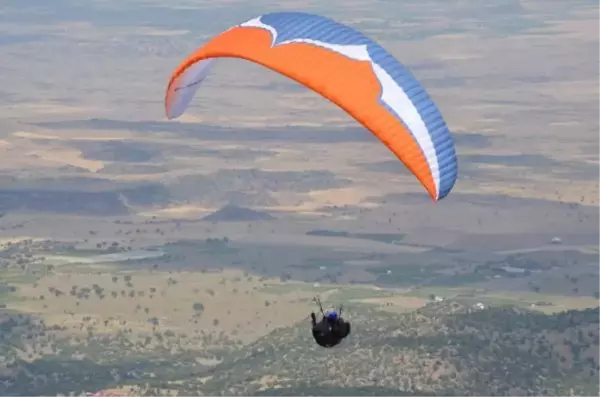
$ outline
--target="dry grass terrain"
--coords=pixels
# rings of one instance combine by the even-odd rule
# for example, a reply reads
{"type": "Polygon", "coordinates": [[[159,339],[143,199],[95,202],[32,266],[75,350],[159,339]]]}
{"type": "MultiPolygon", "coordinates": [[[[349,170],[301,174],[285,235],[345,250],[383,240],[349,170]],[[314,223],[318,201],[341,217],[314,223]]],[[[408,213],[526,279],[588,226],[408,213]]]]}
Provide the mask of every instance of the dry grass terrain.
{"type": "MultiPolygon", "coordinates": [[[[54,261],[62,260],[62,264],[43,277],[32,278],[14,271],[2,279],[18,287],[18,293],[7,302],[7,307],[20,313],[41,316],[48,327],[65,327],[60,334],[74,338],[86,338],[91,330],[94,335],[116,336],[124,332],[132,343],[140,343],[156,333],[177,337],[177,350],[196,351],[204,364],[210,358],[202,358],[210,348],[229,347],[233,344],[247,345],[279,328],[288,327],[304,321],[308,324],[310,311],[317,309],[311,299],[318,294],[326,304],[336,305],[340,302],[347,302],[347,316],[352,317],[352,305],[365,304],[403,312],[425,306],[428,299],[396,295],[407,292],[402,290],[385,290],[368,286],[341,287],[337,285],[326,285],[279,281],[272,278],[252,276],[245,272],[234,270],[212,271],[177,271],[173,272],[145,270],[131,271],[107,264],[86,262],[84,258],[79,258],[80,264],[68,264],[65,257],[55,257],[54,261]],[[389,298],[364,298],[383,295],[389,298]]],[[[29,360],[41,357],[30,352],[29,360]]]]}
{"type": "MultiPolygon", "coordinates": [[[[151,273],[119,272],[100,267],[95,269],[98,273],[83,273],[77,268],[40,279],[35,286],[22,286],[22,296],[29,298],[13,307],[24,312],[41,313],[49,324],[70,325],[74,333],[80,329],[83,317],[90,316],[99,333],[110,333],[123,328],[130,328],[143,338],[154,328],[148,320],[153,317],[157,317],[162,331],[170,330],[193,337],[201,331],[216,334],[223,332],[230,338],[245,344],[277,328],[289,325],[308,315],[309,305],[298,300],[308,298],[308,294],[287,295],[283,297],[274,294],[262,293],[259,289],[267,283],[276,283],[272,280],[257,281],[237,271],[227,271],[215,273],[179,272],[168,275],[162,272],[151,273]],[[94,283],[103,289],[105,297],[101,299],[94,295],[87,299],[80,299],[68,294],[72,286],[91,288],[94,283]],[[47,291],[50,287],[63,290],[67,294],[57,298],[47,291]],[[193,309],[193,303],[201,302],[204,308],[196,319],[197,311],[193,309]],[[123,278],[130,274],[132,287],[128,287],[123,278]],[[39,299],[40,294],[44,296],[44,300],[39,299]],[[112,319],[105,325],[106,319],[112,319]],[[119,278],[115,283],[113,277],[119,278]],[[135,296],[129,295],[132,290],[135,296]]],[[[204,350],[206,346],[191,341],[185,348],[204,350]]]]}

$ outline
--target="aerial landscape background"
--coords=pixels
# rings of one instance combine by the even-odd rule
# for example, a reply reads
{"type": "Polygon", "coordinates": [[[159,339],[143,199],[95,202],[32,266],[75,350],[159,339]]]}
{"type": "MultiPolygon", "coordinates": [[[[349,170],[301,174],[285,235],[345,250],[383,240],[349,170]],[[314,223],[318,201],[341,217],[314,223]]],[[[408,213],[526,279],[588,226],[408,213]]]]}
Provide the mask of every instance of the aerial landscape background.
{"type": "Polygon", "coordinates": [[[243,395],[598,395],[599,215],[598,2],[541,0],[280,1],[132,0],[2,0],[0,16],[0,394],[45,395],[103,391],[124,394],[243,395]],[[220,59],[184,116],[173,122],[164,117],[164,95],[169,76],[182,59],[213,36],[238,23],[269,12],[294,10],[323,15],[354,27],[381,44],[409,68],[434,99],[452,131],[457,149],[459,176],[451,195],[436,203],[390,151],[345,112],[307,88],[261,66],[236,59],[220,59]],[[339,347],[323,351],[311,340],[309,316],[315,294],[332,306],[343,302],[354,331],[339,347]]]}

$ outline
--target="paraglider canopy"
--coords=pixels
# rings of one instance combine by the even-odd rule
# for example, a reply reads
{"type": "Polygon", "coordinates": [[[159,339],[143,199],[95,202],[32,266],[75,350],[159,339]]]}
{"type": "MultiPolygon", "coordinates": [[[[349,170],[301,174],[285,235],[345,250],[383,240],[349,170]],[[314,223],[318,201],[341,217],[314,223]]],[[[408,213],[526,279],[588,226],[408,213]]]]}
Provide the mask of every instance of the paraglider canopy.
{"type": "Polygon", "coordinates": [[[291,78],[318,93],[343,109],[376,136],[397,156],[420,182],[435,201],[442,199],[452,190],[458,174],[454,142],[443,118],[434,102],[408,69],[382,47],[355,29],[322,16],[297,12],[278,12],[260,16],[233,27],[214,37],[184,60],[174,71],[169,82],[165,98],[166,117],[173,119],[184,113],[202,81],[207,77],[215,59],[224,57],[245,59],[264,66],[291,78]]]}

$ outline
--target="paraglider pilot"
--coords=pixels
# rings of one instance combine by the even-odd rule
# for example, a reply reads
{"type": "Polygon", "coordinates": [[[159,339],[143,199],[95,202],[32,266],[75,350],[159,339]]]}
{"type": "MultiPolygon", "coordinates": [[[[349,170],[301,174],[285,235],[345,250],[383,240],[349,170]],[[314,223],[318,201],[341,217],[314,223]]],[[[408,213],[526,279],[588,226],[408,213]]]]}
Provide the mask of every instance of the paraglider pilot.
{"type": "Polygon", "coordinates": [[[345,321],[341,316],[343,307],[340,305],[339,313],[334,310],[328,310],[324,313],[320,300],[316,297],[314,301],[318,304],[323,317],[320,322],[317,322],[315,313],[311,312],[312,328],[312,334],[317,344],[323,347],[330,348],[337,345],[350,334],[350,323],[345,321]]]}

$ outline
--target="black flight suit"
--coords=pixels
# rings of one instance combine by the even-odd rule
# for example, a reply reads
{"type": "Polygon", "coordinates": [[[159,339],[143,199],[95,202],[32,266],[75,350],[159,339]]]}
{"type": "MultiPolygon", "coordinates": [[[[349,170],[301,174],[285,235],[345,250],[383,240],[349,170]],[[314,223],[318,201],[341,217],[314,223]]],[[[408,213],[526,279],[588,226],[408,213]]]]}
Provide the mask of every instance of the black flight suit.
{"type": "Polygon", "coordinates": [[[328,348],[338,345],[341,341],[349,335],[350,331],[350,323],[344,321],[341,317],[336,320],[332,321],[326,318],[317,323],[315,314],[311,312],[312,326],[312,335],[315,340],[320,346],[328,348]]]}

